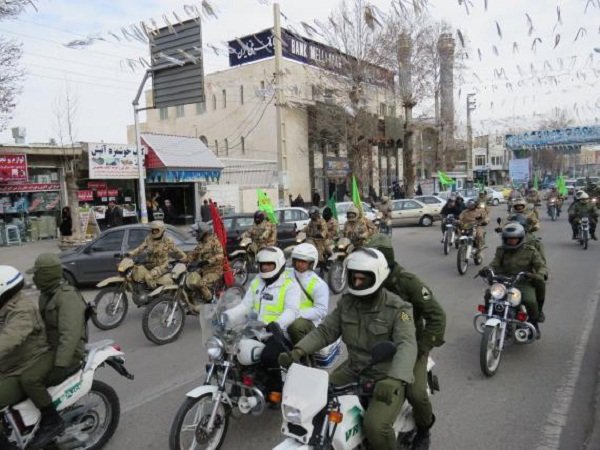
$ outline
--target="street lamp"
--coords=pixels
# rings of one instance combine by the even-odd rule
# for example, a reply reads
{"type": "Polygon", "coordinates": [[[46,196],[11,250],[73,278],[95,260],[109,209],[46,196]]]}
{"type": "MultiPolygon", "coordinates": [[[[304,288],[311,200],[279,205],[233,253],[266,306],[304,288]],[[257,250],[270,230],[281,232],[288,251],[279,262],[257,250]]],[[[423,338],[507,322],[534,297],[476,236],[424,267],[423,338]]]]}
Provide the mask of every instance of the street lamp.
{"type": "Polygon", "coordinates": [[[471,112],[475,110],[476,106],[475,93],[469,93],[467,96],[467,159],[467,178],[473,178],[472,158],[473,152],[473,140],[471,120],[471,112]]]}

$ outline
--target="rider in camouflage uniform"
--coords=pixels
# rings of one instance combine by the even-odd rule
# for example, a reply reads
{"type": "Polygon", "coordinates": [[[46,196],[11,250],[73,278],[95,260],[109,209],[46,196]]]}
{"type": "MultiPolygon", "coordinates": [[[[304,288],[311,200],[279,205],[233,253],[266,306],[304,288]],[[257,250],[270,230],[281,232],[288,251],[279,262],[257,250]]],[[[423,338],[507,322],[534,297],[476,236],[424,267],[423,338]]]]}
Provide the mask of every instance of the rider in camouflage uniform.
{"type": "Polygon", "coordinates": [[[133,277],[136,282],[144,282],[151,288],[155,288],[157,281],[168,272],[168,266],[169,256],[173,255],[180,260],[185,258],[186,254],[176,246],[174,242],[166,235],[164,222],[160,221],[153,221],[150,225],[151,234],[145,238],[140,246],[126,254],[126,256],[135,257],[146,251],[148,256],[147,262],[143,265],[136,265],[133,272],[133,277]]]}
{"type": "Polygon", "coordinates": [[[247,231],[243,233],[241,237],[244,238],[248,237],[253,241],[249,248],[254,255],[257,255],[259,251],[266,247],[276,246],[277,242],[277,226],[267,220],[264,212],[260,211],[256,211],[254,215],[254,225],[247,231]]]}
{"type": "Polygon", "coordinates": [[[197,246],[187,255],[185,262],[190,263],[196,263],[198,268],[197,271],[189,274],[186,281],[188,287],[199,291],[203,301],[210,301],[212,298],[212,290],[214,283],[222,277],[223,273],[224,250],[218,238],[213,233],[210,225],[201,221],[198,225],[196,237],[198,242],[197,246]]]}
{"type": "Polygon", "coordinates": [[[323,218],[321,218],[318,208],[312,207],[310,210],[310,220],[308,224],[303,230],[306,234],[307,240],[315,246],[319,254],[319,262],[323,262],[325,257],[328,235],[327,224],[323,218]]]}
{"type": "Polygon", "coordinates": [[[485,244],[485,234],[483,228],[490,221],[484,209],[479,208],[473,199],[467,202],[467,208],[460,215],[458,219],[458,223],[461,228],[465,228],[471,225],[478,225],[475,233],[474,246],[482,250],[485,244]]]}
{"type": "Polygon", "coordinates": [[[347,218],[347,221],[344,227],[343,236],[351,240],[353,246],[356,248],[362,247],[365,243],[375,232],[375,227],[371,224],[369,220],[364,217],[359,216],[359,210],[355,205],[351,205],[348,209],[346,214],[347,218]]]}

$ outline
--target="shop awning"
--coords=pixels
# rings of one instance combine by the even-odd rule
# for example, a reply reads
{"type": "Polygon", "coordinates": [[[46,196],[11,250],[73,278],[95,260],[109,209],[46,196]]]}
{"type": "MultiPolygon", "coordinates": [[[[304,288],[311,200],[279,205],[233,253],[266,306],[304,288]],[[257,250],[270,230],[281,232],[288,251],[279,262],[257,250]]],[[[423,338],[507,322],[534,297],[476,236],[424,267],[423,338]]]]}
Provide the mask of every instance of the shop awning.
{"type": "Polygon", "coordinates": [[[221,184],[238,184],[241,188],[266,187],[277,183],[277,161],[224,158],[222,160],[225,165],[221,178],[221,184]]]}
{"type": "Polygon", "coordinates": [[[222,171],[225,166],[200,139],[179,136],[152,134],[142,134],[141,139],[147,151],[146,156],[147,179],[151,182],[161,183],[168,182],[187,182],[214,181],[219,179],[222,171]]]}

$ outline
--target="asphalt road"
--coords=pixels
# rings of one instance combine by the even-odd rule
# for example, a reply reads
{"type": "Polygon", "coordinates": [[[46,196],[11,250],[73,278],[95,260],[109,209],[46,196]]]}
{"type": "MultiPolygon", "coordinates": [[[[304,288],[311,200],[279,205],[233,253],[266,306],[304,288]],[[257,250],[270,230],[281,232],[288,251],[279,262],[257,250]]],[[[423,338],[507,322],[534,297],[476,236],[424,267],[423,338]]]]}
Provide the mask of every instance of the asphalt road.
{"type": "MultiPolygon", "coordinates": [[[[459,276],[456,267],[456,252],[443,256],[438,222],[431,228],[395,228],[393,236],[397,260],[428,283],[447,312],[446,344],[433,352],[442,391],[432,398],[437,421],[432,433],[432,449],[524,449],[581,448],[593,425],[595,389],[597,381],[599,334],[594,326],[599,295],[599,279],[600,243],[592,242],[589,250],[583,251],[570,239],[570,230],[564,216],[553,224],[543,213],[542,232],[551,273],[546,304],[547,321],[542,326],[542,339],[531,345],[510,347],[505,351],[498,373],[491,380],[482,375],[479,366],[480,335],[473,330],[472,319],[485,287],[481,279],[473,280],[476,268],[470,267],[466,276],[459,276]]],[[[122,416],[117,433],[106,448],[110,450],[167,449],[170,424],[187,391],[202,382],[205,359],[197,321],[188,318],[185,331],[178,342],[159,348],[145,339],[141,329],[142,311],[132,306],[126,320],[118,329],[106,332],[92,330],[92,339],[112,338],[122,346],[126,354],[128,369],[135,374],[135,381],[127,381],[108,369],[102,369],[100,377],[111,382],[121,398],[122,416]]],[[[281,441],[279,410],[267,410],[263,416],[232,419],[223,449],[269,449],[281,441]]],[[[490,261],[499,239],[492,230],[493,224],[488,227],[486,263],[490,261]]],[[[495,214],[505,214],[505,206],[495,208],[495,214]]],[[[94,296],[89,290],[85,297],[94,296]]]]}

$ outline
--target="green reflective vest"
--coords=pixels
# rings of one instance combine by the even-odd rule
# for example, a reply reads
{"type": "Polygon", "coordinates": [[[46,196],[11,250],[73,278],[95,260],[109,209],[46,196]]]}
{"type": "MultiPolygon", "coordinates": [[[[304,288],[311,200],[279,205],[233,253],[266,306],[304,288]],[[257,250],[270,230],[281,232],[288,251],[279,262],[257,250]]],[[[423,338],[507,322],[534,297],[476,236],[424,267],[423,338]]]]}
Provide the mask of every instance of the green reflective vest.
{"type": "Polygon", "coordinates": [[[266,324],[276,321],[280,315],[284,312],[285,306],[285,297],[290,285],[294,282],[292,279],[286,277],[285,280],[279,290],[276,301],[271,304],[265,304],[261,315],[261,302],[260,295],[256,292],[260,283],[260,279],[257,277],[251,284],[250,288],[253,293],[253,309],[256,313],[258,317],[258,320],[266,324]]]}

